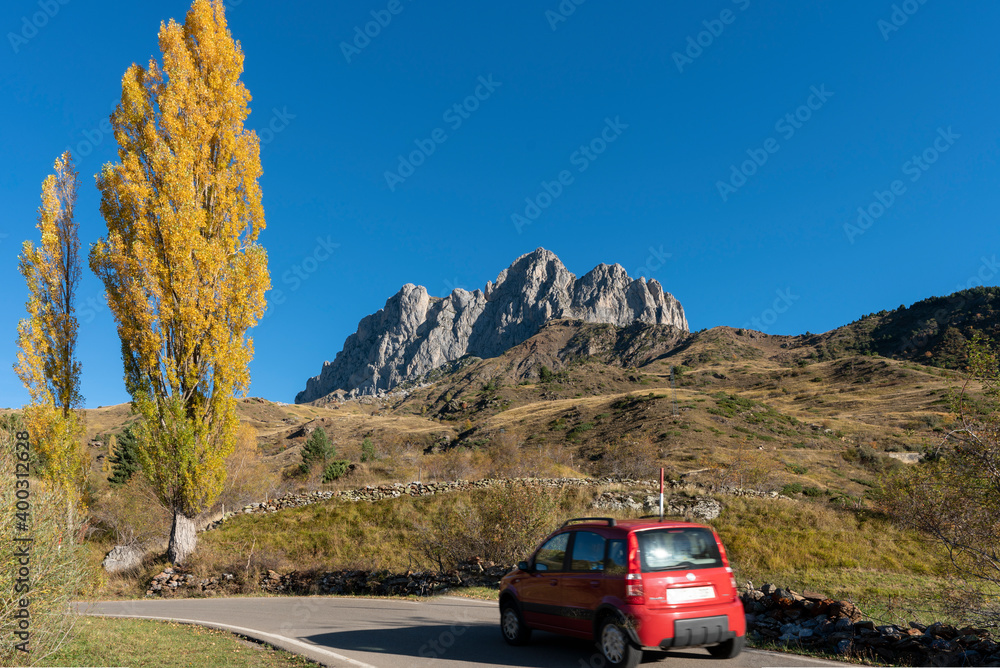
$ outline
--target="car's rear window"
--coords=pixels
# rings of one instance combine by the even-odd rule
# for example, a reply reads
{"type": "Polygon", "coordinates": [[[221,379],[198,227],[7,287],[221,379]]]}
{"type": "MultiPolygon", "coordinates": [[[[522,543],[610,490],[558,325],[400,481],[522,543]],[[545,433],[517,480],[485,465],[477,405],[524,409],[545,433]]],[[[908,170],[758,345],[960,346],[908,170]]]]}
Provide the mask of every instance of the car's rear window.
{"type": "Polygon", "coordinates": [[[721,556],[713,533],[707,529],[693,528],[657,529],[636,532],[639,549],[642,571],[647,572],[674,570],[690,570],[722,567],[721,556]]]}

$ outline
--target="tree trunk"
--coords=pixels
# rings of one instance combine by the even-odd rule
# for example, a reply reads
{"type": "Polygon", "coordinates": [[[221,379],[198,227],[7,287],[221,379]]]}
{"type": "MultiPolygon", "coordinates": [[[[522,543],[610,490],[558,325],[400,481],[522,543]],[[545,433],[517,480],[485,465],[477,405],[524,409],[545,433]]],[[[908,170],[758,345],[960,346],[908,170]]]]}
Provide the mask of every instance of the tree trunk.
{"type": "Polygon", "coordinates": [[[175,510],[168,547],[167,556],[168,560],[175,564],[182,564],[195,550],[197,538],[195,525],[193,519],[188,517],[179,510],[175,510]]]}

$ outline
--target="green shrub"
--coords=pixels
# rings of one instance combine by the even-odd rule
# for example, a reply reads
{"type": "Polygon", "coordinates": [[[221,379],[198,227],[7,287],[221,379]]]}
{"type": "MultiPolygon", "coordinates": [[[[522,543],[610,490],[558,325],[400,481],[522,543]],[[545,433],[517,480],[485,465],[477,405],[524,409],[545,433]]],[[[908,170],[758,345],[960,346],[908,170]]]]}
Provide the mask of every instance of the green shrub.
{"type": "Polygon", "coordinates": [[[802,489],[803,494],[808,497],[818,497],[823,495],[824,491],[817,487],[813,486],[809,486],[802,489]]]}
{"type": "Polygon", "coordinates": [[[872,447],[866,444],[857,446],[857,451],[858,461],[867,468],[878,473],[884,468],[883,459],[872,447]]]}
{"type": "Polygon", "coordinates": [[[553,529],[558,517],[558,501],[542,489],[516,484],[510,485],[483,490],[466,499],[460,499],[452,506],[429,522],[418,526],[421,535],[420,550],[443,570],[475,556],[507,567],[528,556],[538,541],[553,529]]]}
{"type": "Polygon", "coordinates": [[[566,435],[567,438],[572,439],[576,437],[580,434],[587,431],[593,429],[594,425],[593,423],[587,422],[574,426],[566,435]]]}
{"type": "Polygon", "coordinates": [[[360,462],[373,462],[377,460],[374,445],[370,438],[367,437],[362,441],[360,462]]]}
{"type": "Polygon", "coordinates": [[[335,460],[328,463],[324,469],[322,479],[324,483],[332,482],[340,478],[347,473],[350,463],[345,460],[335,460]]]}
{"type": "Polygon", "coordinates": [[[779,494],[790,497],[802,492],[803,488],[801,484],[797,483],[785,484],[781,489],[779,494]]]}

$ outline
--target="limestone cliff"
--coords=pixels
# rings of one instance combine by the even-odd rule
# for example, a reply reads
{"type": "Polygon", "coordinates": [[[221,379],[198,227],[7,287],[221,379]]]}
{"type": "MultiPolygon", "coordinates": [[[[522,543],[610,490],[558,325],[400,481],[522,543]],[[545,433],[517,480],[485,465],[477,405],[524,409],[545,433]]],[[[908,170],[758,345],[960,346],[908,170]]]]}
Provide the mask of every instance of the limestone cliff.
{"type": "Polygon", "coordinates": [[[425,287],[406,284],[381,310],[361,320],[356,333],[349,336],[334,361],[325,363],[320,374],[308,380],[305,389],[296,396],[296,403],[311,402],[339,389],[354,395],[376,394],[467,355],[490,359],[533,336],[544,323],[557,317],[625,326],[635,322],[671,325],[687,332],[688,326],[681,304],[656,281],[632,280],[620,265],[600,265],[578,280],[553,253],[541,248],[518,258],[482,291],[455,290],[445,299],[429,296],[425,287]]]}

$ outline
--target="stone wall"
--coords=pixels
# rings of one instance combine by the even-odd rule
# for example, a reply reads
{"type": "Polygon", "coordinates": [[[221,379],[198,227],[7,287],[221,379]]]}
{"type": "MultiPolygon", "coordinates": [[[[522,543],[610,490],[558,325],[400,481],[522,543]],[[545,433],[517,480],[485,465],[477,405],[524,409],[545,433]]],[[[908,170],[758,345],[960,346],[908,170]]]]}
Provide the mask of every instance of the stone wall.
{"type": "Polygon", "coordinates": [[[926,626],[911,621],[906,627],[865,620],[861,611],[850,602],[832,600],[819,595],[804,595],[766,583],[758,589],[747,586],[741,596],[746,613],[748,638],[758,644],[772,643],[789,648],[798,648],[835,654],[854,659],[875,660],[893,665],[934,666],[1000,666],[1000,643],[994,642],[985,629],[960,628],[939,623],[926,626]]]}
{"type": "MultiPolygon", "coordinates": [[[[251,589],[262,592],[286,595],[372,595],[376,596],[399,595],[429,595],[460,587],[476,586],[497,588],[500,579],[512,569],[473,558],[450,571],[442,572],[427,571],[395,573],[383,570],[343,570],[305,573],[294,571],[282,574],[270,569],[252,583],[251,589]]],[[[189,597],[239,594],[244,585],[236,574],[228,573],[206,578],[198,578],[181,568],[167,568],[151,580],[145,596],[174,597],[189,597]]]]}
{"type": "MultiPolygon", "coordinates": [[[[642,508],[647,496],[638,501],[634,498],[635,490],[642,490],[650,494],[659,490],[659,483],[654,481],[641,481],[624,478],[517,478],[513,479],[484,479],[473,481],[464,480],[424,484],[420,483],[396,483],[345,490],[290,493],[273,500],[249,504],[236,511],[227,512],[224,517],[208,525],[205,530],[217,528],[225,521],[239,515],[250,514],[272,513],[289,508],[300,507],[335,499],[357,502],[374,502],[406,496],[418,497],[459,491],[517,484],[556,489],[573,486],[594,487],[615,485],[633,491],[628,494],[602,496],[604,505],[595,505],[594,508],[642,508]],[[616,498],[620,503],[616,507],[616,498]]],[[[711,519],[710,503],[696,513],[692,512],[700,496],[709,501],[707,494],[711,492],[737,496],[754,496],[764,498],[782,498],[775,492],[760,492],[756,490],[733,488],[713,490],[698,484],[674,480],[665,482],[665,489],[672,493],[679,492],[681,496],[672,495],[671,500],[680,512],[673,514],[711,519]]]]}

